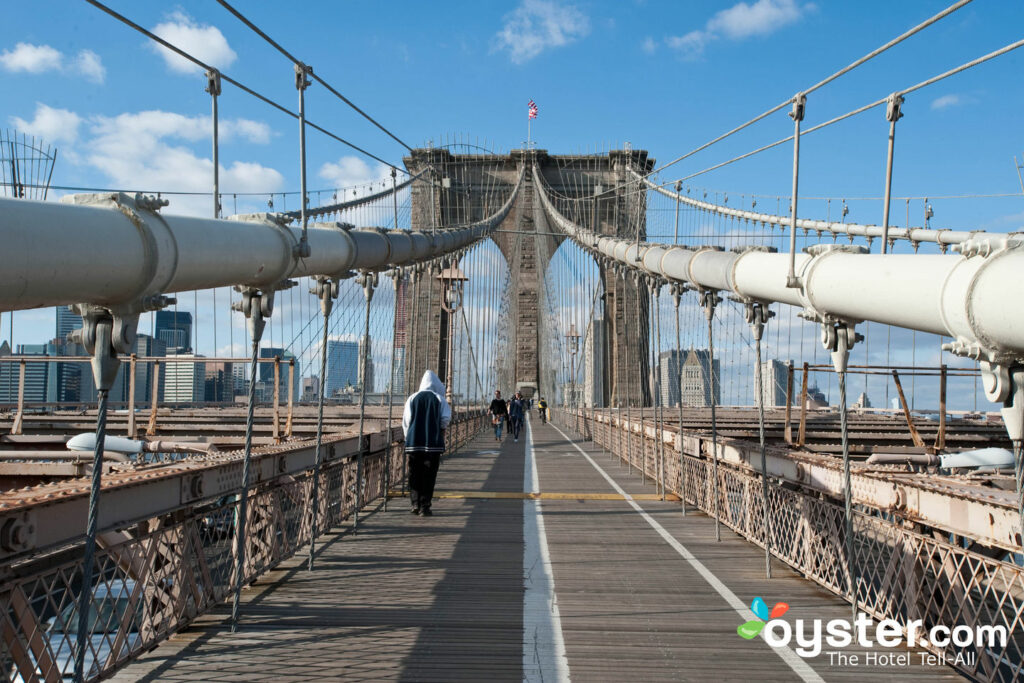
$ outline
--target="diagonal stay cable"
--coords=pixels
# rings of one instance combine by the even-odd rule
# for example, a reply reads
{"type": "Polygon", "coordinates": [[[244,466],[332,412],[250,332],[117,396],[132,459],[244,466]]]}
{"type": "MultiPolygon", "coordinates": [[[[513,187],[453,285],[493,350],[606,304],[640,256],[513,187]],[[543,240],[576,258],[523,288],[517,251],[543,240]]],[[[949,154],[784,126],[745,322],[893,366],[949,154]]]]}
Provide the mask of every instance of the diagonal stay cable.
{"type": "MultiPolygon", "coordinates": [[[[896,91],[899,95],[905,95],[916,91],[1024,46],[1024,39],[1017,41],[906,88],[896,91]]],[[[751,151],[682,177],[672,182],[682,182],[757,154],[793,140],[793,134],[751,151]]],[[[862,113],[886,103],[889,97],[887,96],[867,104],[806,129],[800,132],[801,137],[862,113]]],[[[646,181],[646,177],[634,172],[638,179],[646,181]]]]}
{"type": "MultiPolygon", "coordinates": [[[[85,1],[178,55],[207,71],[213,71],[219,73],[222,79],[294,119],[298,119],[299,115],[286,107],[247,86],[194,56],[160,37],[107,6],[97,0],[85,0],[85,1]]],[[[306,119],[306,124],[311,127],[352,149],[389,167],[408,174],[406,170],[381,158],[376,155],[306,119]]]]}
{"type": "MultiPolygon", "coordinates": [[[[809,94],[860,66],[877,56],[973,1],[974,0],[960,0],[945,9],[889,41],[885,44],[856,60],[850,64],[801,92],[805,95],[809,94]]],[[[791,97],[746,122],[645,174],[644,178],[648,177],[693,155],[739,132],[789,105],[794,101],[791,97]]]]}
{"type": "MultiPolygon", "coordinates": [[[[320,83],[329,91],[387,135],[411,152],[414,151],[411,147],[338,91],[322,78],[314,73],[309,72],[313,79],[320,83]]],[[[220,4],[253,31],[295,64],[306,66],[306,63],[295,57],[231,5],[225,0],[216,0],[220,4]]]]}

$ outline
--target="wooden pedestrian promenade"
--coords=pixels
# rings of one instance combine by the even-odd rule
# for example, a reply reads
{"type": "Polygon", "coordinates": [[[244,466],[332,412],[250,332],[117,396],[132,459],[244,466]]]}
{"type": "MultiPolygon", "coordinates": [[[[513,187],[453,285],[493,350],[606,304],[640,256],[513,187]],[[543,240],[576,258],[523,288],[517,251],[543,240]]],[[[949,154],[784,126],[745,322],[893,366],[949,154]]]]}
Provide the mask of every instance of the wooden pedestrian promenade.
{"type": "Polygon", "coordinates": [[[722,528],[722,541],[716,543],[713,520],[693,510],[684,519],[678,501],[657,501],[653,488],[590,442],[573,441],[555,427],[534,422],[517,444],[507,439],[498,444],[488,430],[441,464],[433,518],[413,516],[402,498],[366,511],[355,534],[349,526],[326,535],[318,546],[315,571],[308,572],[302,552],[244,592],[240,629],[230,633],[227,605],[213,611],[116,674],[115,681],[346,680],[453,681],[457,680],[704,681],[953,679],[950,668],[923,665],[919,654],[900,649],[842,648],[843,654],[862,656],[857,667],[825,655],[803,660],[790,649],[773,649],[760,637],[743,640],[735,629],[750,617],[741,613],[755,597],[791,605],[787,620],[849,618],[850,606],[777,562],[771,579],[765,579],[763,551],[722,528]],[[869,651],[905,657],[889,663],[864,663],[869,651]],[[554,495],[537,500],[521,494],[533,491],[554,495]]]}

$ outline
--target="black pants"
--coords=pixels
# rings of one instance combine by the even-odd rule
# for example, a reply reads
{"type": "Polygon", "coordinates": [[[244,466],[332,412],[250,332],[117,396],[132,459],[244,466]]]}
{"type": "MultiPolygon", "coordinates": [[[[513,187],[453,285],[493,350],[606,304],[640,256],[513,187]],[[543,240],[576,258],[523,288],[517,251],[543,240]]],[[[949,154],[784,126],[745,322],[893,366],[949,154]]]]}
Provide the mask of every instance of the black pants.
{"type": "Polygon", "coordinates": [[[509,429],[515,439],[518,439],[523,422],[523,417],[510,417],[509,420],[510,425],[509,429]]]}
{"type": "Polygon", "coordinates": [[[441,457],[440,453],[425,453],[416,452],[408,454],[408,481],[410,492],[411,504],[413,508],[424,509],[430,508],[441,457]]]}

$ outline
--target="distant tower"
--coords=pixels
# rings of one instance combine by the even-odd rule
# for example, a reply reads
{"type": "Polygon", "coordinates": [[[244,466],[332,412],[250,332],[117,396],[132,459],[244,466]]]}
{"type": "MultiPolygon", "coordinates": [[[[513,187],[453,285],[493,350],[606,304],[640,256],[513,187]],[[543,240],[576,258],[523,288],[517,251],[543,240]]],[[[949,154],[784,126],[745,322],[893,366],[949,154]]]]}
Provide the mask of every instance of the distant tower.
{"type": "Polygon", "coordinates": [[[57,149],[45,144],[41,139],[11,130],[5,129],[0,132],[0,196],[40,200],[46,200],[57,155],[57,149]]]}

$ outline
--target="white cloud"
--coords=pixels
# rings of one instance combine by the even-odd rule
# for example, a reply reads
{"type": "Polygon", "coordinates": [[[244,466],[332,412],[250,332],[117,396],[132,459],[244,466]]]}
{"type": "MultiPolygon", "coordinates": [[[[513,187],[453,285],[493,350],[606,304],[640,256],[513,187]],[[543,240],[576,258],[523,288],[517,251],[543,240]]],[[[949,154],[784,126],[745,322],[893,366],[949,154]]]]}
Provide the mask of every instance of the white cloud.
{"type": "Polygon", "coordinates": [[[98,54],[90,50],[82,50],[74,58],[69,60],[59,51],[49,45],[34,45],[26,43],[18,43],[14,49],[0,52],[0,67],[9,72],[41,73],[53,71],[80,75],[95,83],[103,83],[106,71],[98,54]]]}
{"type": "Polygon", "coordinates": [[[75,59],[74,64],[74,70],[89,80],[95,83],[103,83],[105,78],[106,71],[99,56],[94,52],[90,50],[82,50],[75,59]]]}
{"type": "Polygon", "coordinates": [[[801,7],[793,0],[758,0],[752,4],[741,2],[730,8],[718,12],[707,24],[707,30],[716,33],[721,33],[734,41],[757,35],[767,35],[800,19],[803,12],[811,8],[807,6],[801,7]]]}
{"type": "Polygon", "coordinates": [[[319,176],[338,188],[346,188],[356,186],[364,186],[390,178],[390,171],[388,167],[378,163],[375,168],[371,168],[366,162],[356,156],[342,156],[337,163],[331,162],[323,164],[319,170],[319,176]]]}
{"type": "Polygon", "coordinates": [[[0,53],[0,64],[6,70],[12,72],[42,73],[48,71],[61,69],[62,63],[62,56],[60,52],[47,45],[34,45],[27,43],[18,43],[13,50],[5,50],[0,53]]]}
{"type": "MultiPolygon", "coordinates": [[[[153,27],[152,32],[163,39],[204,62],[220,69],[225,69],[236,60],[237,54],[232,50],[223,34],[215,26],[199,24],[188,15],[180,11],[175,11],[169,15],[168,20],[153,27]]],[[[157,44],[150,42],[149,45],[163,57],[168,68],[173,71],[186,74],[195,73],[199,68],[184,58],[157,44]]]]}
{"type": "Polygon", "coordinates": [[[220,134],[228,136],[238,135],[252,143],[259,144],[268,144],[272,135],[272,130],[266,123],[245,119],[238,119],[221,121],[220,134]]]}
{"type": "Polygon", "coordinates": [[[733,40],[741,40],[755,36],[767,36],[783,27],[796,22],[806,13],[815,9],[814,3],[798,4],[797,0],[757,0],[751,4],[740,2],[731,7],[718,12],[706,22],[704,28],[691,31],[685,35],[667,38],[666,43],[669,47],[678,50],[685,59],[695,59],[701,56],[706,45],[720,36],[733,40]]]}
{"type": "Polygon", "coordinates": [[[40,137],[47,143],[54,144],[60,142],[72,143],[76,141],[81,120],[77,114],[68,110],[52,108],[42,103],[37,103],[34,117],[30,122],[18,117],[10,117],[10,123],[21,132],[40,137]]]}
{"type": "Polygon", "coordinates": [[[930,106],[932,110],[941,110],[964,103],[962,99],[959,95],[953,94],[948,95],[940,96],[932,101],[930,106]]]}
{"type": "Polygon", "coordinates": [[[641,44],[641,48],[645,53],[650,54],[654,54],[656,50],[657,45],[653,38],[647,36],[641,44]]]}
{"type": "MultiPolygon", "coordinates": [[[[191,147],[193,143],[206,142],[211,135],[210,118],[205,116],[190,117],[171,112],[154,110],[134,113],[124,113],[114,117],[97,116],[89,120],[89,138],[81,145],[80,154],[84,162],[105,174],[112,186],[136,189],[210,192],[212,180],[212,162],[206,155],[198,156],[191,147]]],[[[254,162],[237,161],[220,169],[221,189],[225,194],[248,192],[279,192],[284,184],[284,177],[276,170],[254,162]]],[[[210,201],[208,197],[172,197],[168,213],[208,215],[210,201]]],[[[256,136],[250,130],[263,130],[264,124],[243,119],[225,121],[225,132],[239,134],[250,139],[256,136]]]]}
{"type": "Polygon", "coordinates": [[[505,16],[503,28],[495,37],[494,51],[508,50],[511,61],[517,64],[525,63],[547,49],[565,46],[587,35],[590,29],[589,18],[573,5],[561,5],[555,0],[523,0],[522,4],[513,11],[505,16]]]}
{"type": "Polygon", "coordinates": [[[678,51],[686,59],[695,59],[701,55],[707,42],[712,39],[715,39],[713,35],[700,30],[694,30],[682,36],[674,36],[666,39],[666,43],[669,47],[678,51]]]}

